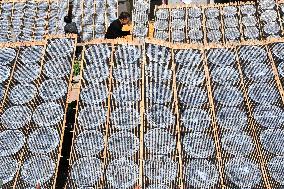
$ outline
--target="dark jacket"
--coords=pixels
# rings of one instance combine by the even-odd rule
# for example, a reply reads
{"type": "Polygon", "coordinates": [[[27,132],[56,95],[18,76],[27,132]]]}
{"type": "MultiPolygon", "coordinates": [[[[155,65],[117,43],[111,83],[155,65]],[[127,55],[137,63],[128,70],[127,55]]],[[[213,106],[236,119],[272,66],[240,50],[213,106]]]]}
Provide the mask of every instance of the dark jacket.
{"type": "Polygon", "coordinates": [[[76,24],[77,23],[72,22],[71,23],[67,23],[64,27],[65,34],[78,34],[78,30],[76,24]]]}
{"type": "Polygon", "coordinates": [[[122,29],[123,25],[121,23],[119,19],[118,19],[114,21],[113,21],[108,28],[106,33],[105,36],[106,39],[112,39],[119,38],[125,36],[130,35],[130,31],[122,31],[122,29]]]}
{"type": "Polygon", "coordinates": [[[70,22],[72,23],[67,23],[64,27],[65,34],[77,34],[77,42],[80,43],[81,41],[81,40],[77,27],[75,22],[70,22]]]}

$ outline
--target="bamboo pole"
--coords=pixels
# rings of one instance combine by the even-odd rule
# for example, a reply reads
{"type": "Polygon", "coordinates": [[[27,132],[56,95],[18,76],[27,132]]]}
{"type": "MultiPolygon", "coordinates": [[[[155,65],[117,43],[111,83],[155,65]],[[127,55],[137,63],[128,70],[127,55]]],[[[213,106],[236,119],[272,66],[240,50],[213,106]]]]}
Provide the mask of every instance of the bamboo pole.
{"type": "MultiPolygon", "coordinates": [[[[12,70],[10,71],[10,75],[8,81],[8,82],[4,90],[5,91],[3,97],[3,98],[0,102],[0,112],[1,114],[3,110],[2,109],[6,100],[8,97],[7,98],[8,94],[8,90],[9,88],[14,74],[15,68],[17,64],[17,60],[19,56],[19,50],[20,52],[19,47],[16,52],[16,54],[13,66],[12,65],[12,70]]],[[[17,48],[17,46],[14,46],[16,45],[10,43],[8,47],[13,48],[17,48]]]]}
{"type": "Polygon", "coordinates": [[[284,105],[284,90],[281,82],[280,79],[277,67],[276,68],[276,64],[272,55],[271,49],[267,47],[269,46],[266,43],[265,47],[266,51],[268,54],[269,61],[270,65],[271,65],[275,80],[277,86],[283,103],[284,105]]]}

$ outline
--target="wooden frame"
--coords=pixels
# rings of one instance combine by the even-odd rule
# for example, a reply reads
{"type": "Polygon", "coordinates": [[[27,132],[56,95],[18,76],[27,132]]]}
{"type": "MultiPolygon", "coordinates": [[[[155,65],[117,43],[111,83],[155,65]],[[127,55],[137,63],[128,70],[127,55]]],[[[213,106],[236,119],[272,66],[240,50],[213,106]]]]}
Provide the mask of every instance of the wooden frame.
{"type": "MultiPolygon", "coordinates": [[[[66,82],[67,86],[67,90],[65,96],[55,101],[62,106],[64,112],[64,116],[60,122],[53,128],[58,132],[59,136],[59,144],[52,152],[44,154],[55,162],[55,172],[50,180],[45,183],[40,184],[42,187],[55,188],[55,180],[57,176],[59,161],[61,157],[62,144],[63,140],[66,118],[67,104],[68,100],[67,95],[71,89],[72,73],[75,54],[76,40],[76,35],[61,36],[57,36],[48,36],[46,40],[38,42],[32,42],[18,43],[14,44],[14,47],[18,47],[16,62],[14,65],[13,72],[20,66],[24,64],[20,58],[18,58],[24,49],[21,48],[30,47],[41,46],[42,50],[42,53],[40,57],[40,73],[39,77],[32,82],[38,88],[43,81],[50,79],[41,72],[46,61],[47,61],[47,57],[46,48],[48,45],[49,40],[68,39],[72,41],[72,54],[70,54],[69,62],[72,70],[70,70],[71,73],[63,78],[66,82]]],[[[31,156],[36,156],[29,149],[27,142],[21,150],[11,157],[13,157],[18,160],[19,166],[16,174],[13,180],[4,185],[3,188],[25,188],[30,186],[22,180],[20,171],[23,165],[24,161],[28,159],[31,156]]],[[[20,83],[14,79],[12,74],[8,87],[9,86],[6,92],[2,106],[3,106],[3,111],[8,108],[9,108],[15,105],[10,101],[7,94],[11,91],[12,87],[20,83]]],[[[35,123],[31,121],[25,127],[18,129],[27,137],[39,127],[35,123]]],[[[30,109],[34,111],[37,105],[41,104],[48,101],[43,100],[39,95],[35,95],[34,99],[27,103],[26,104],[30,109]]],[[[1,123],[0,128],[1,132],[7,130],[1,123]]],[[[1,47],[11,46],[12,45],[6,44],[0,44],[1,47]]]]}
{"type": "MultiPolygon", "coordinates": [[[[214,7],[220,10],[221,15],[220,16],[220,20],[221,26],[220,31],[222,34],[222,40],[220,40],[220,44],[234,43],[237,41],[227,41],[225,38],[225,30],[224,26],[223,17],[224,17],[222,9],[227,6],[235,6],[239,9],[237,15],[236,15],[239,19],[239,24],[238,28],[240,32],[240,40],[241,42],[248,41],[254,41],[254,39],[248,39],[244,37],[244,30],[243,32],[244,27],[242,23],[242,15],[240,11],[240,7],[244,5],[254,5],[256,8],[257,4],[253,1],[249,2],[230,3],[224,4],[219,4],[197,5],[166,5],[156,6],[155,8],[155,12],[156,12],[161,9],[168,9],[169,11],[173,9],[186,8],[186,10],[189,8],[194,7],[198,7],[204,10],[211,7],[214,7]]],[[[283,36],[283,23],[280,21],[283,20],[284,15],[281,16],[280,12],[279,5],[281,2],[283,5],[284,1],[282,0],[277,2],[276,6],[277,16],[277,20],[280,24],[280,36],[283,36]]],[[[259,12],[257,11],[255,15],[257,22],[256,28],[258,28],[259,32],[259,38],[257,39],[261,40],[266,38],[263,34],[262,29],[263,31],[263,25],[260,24],[259,17],[259,12]]],[[[202,30],[206,33],[203,34],[204,42],[204,44],[207,44],[212,42],[207,41],[207,30],[202,30]]],[[[186,26],[185,36],[186,34],[186,41],[183,43],[191,43],[187,35],[188,35],[188,29],[186,26]]],[[[203,17],[203,27],[206,27],[206,23],[204,12],[202,13],[203,17]]],[[[171,28],[169,28],[169,36],[171,36],[171,28]]],[[[185,21],[187,24],[188,20],[187,14],[186,17],[185,21]]],[[[154,36],[157,31],[155,28],[154,32],[154,36]]],[[[166,41],[172,41],[170,38],[166,41]]],[[[155,18],[155,23],[157,20],[157,18],[155,18]]],[[[214,44],[215,42],[211,43],[214,44]]],[[[268,37],[271,38],[271,36],[268,37]]]]}
{"type": "MultiPolygon", "coordinates": [[[[220,48],[229,50],[235,55],[236,59],[232,67],[236,69],[240,77],[236,87],[242,92],[244,99],[242,103],[238,108],[245,111],[248,117],[248,127],[242,130],[253,139],[253,143],[255,147],[253,153],[245,156],[257,165],[262,175],[261,181],[255,188],[257,189],[266,188],[270,189],[280,187],[280,184],[275,181],[270,175],[267,164],[275,155],[265,150],[259,139],[260,133],[264,130],[254,118],[253,111],[257,104],[249,98],[248,89],[252,82],[244,75],[245,64],[239,56],[239,49],[243,46],[260,46],[267,54],[268,60],[266,63],[271,69],[274,77],[272,83],[275,84],[281,98],[277,101],[276,105],[282,108],[284,107],[284,78],[280,77],[277,67],[278,61],[272,52],[272,48],[275,43],[284,43],[284,39],[280,38],[272,38],[272,39],[261,41],[245,41],[240,43],[216,44],[186,44],[178,43],[174,44],[153,39],[146,39],[144,44],[138,40],[93,40],[83,44],[83,58],[81,62],[80,80],[79,84],[81,88],[86,84],[82,77],[86,62],[84,54],[88,46],[100,44],[107,44],[111,51],[111,55],[108,61],[109,69],[109,76],[105,82],[108,90],[107,102],[101,105],[107,109],[106,114],[106,121],[101,127],[101,132],[104,133],[104,150],[98,155],[103,163],[104,173],[108,165],[115,157],[111,155],[108,150],[108,141],[111,135],[118,131],[111,122],[111,114],[114,109],[120,106],[113,97],[113,93],[117,87],[121,84],[112,74],[119,63],[115,59],[115,51],[118,46],[123,45],[132,45],[138,48],[142,52],[139,61],[141,76],[133,85],[138,86],[141,98],[139,102],[133,103],[131,107],[135,108],[139,112],[140,120],[139,126],[131,131],[138,137],[140,142],[139,149],[130,159],[138,165],[139,169],[139,176],[133,188],[138,184],[142,187],[147,187],[152,181],[145,176],[144,170],[145,160],[156,157],[149,152],[144,144],[144,136],[153,126],[149,123],[145,114],[147,109],[155,103],[147,95],[148,86],[152,83],[152,78],[147,74],[146,69],[150,62],[149,57],[145,56],[149,45],[159,46],[167,49],[172,59],[164,65],[166,69],[172,71],[172,78],[166,81],[162,81],[172,90],[172,101],[162,104],[171,110],[175,116],[176,120],[175,124],[166,129],[175,137],[177,142],[174,151],[165,156],[178,163],[177,179],[168,184],[172,188],[187,188],[187,183],[184,172],[184,166],[190,163],[191,159],[185,154],[182,143],[184,134],[192,132],[192,130],[185,130],[181,121],[181,117],[182,111],[188,107],[184,108],[179,98],[179,90],[183,87],[176,79],[179,67],[175,59],[176,51],[190,49],[198,50],[202,56],[202,62],[200,66],[204,73],[205,77],[203,84],[207,93],[208,101],[203,108],[210,112],[211,124],[210,128],[206,133],[214,139],[215,152],[212,158],[220,176],[217,184],[213,188],[220,188],[224,189],[236,186],[230,182],[225,173],[225,166],[228,161],[235,157],[235,156],[225,151],[222,147],[221,136],[227,131],[219,124],[217,116],[218,112],[222,107],[214,97],[214,92],[215,88],[218,84],[213,80],[211,76],[213,65],[208,59],[208,52],[213,49],[220,48]]],[[[56,35],[54,36],[47,36],[46,40],[39,42],[11,43],[6,43],[0,44],[0,48],[9,47],[17,48],[17,54],[10,78],[7,85],[3,103],[1,103],[3,110],[11,106],[8,96],[10,90],[16,84],[13,79],[14,72],[21,63],[18,59],[23,47],[34,46],[43,46],[43,54],[41,57],[41,70],[46,60],[45,52],[49,40],[56,39],[63,39],[67,38],[73,41],[74,48],[76,45],[76,35],[56,35]]],[[[42,185],[42,187],[55,188],[55,184],[54,180],[57,176],[60,157],[66,120],[67,102],[68,99],[61,99],[59,103],[64,106],[64,118],[58,125],[57,130],[60,134],[60,143],[57,149],[53,152],[49,154],[56,163],[56,169],[51,181],[42,185]]],[[[74,144],[77,135],[83,130],[79,128],[77,121],[73,132],[73,137],[71,155],[69,162],[70,170],[72,165],[80,156],[75,153],[74,144]]],[[[15,177],[5,188],[21,188],[26,186],[21,177],[20,169],[18,169],[15,177]]],[[[31,154],[26,144],[18,153],[13,156],[16,159],[23,165],[25,159],[31,154]]],[[[105,174],[96,185],[97,189],[101,189],[105,186],[109,186],[105,174]]],[[[27,105],[34,110],[35,106],[43,102],[37,97],[27,105]]],[[[24,134],[27,135],[35,130],[33,123],[29,123],[29,128],[21,129],[24,134]]],[[[65,79],[68,83],[68,94],[71,88],[72,73],[65,79]]],[[[81,102],[78,96],[77,101],[76,118],[81,107],[81,102]]],[[[41,75],[35,82],[37,86],[46,79],[41,75]]],[[[65,188],[69,186],[76,187],[70,177],[65,188]]],[[[74,63],[74,50],[70,62],[74,63]]],[[[0,130],[5,131],[4,126],[0,125],[0,130]]]]}
{"type": "MultiPolygon", "coordinates": [[[[47,2],[48,4],[48,8],[45,19],[45,24],[44,28],[46,29],[46,33],[47,35],[51,33],[48,31],[49,27],[49,22],[51,9],[50,8],[52,3],[58,3],[57,16],[57,21],[54,29],[58,34],[59,32],[58,26],[62,23],[58,20],[63,18],[59,18],[59,13],[66,7],[60,7],[59,1],[57,0],[34,0],[30,1],[22,0],[6,0],[1,2],[0,3],[0,4],[10,2],[8,3],[13,3],[13,7],[11,11],[11,18],[13,18],[15,9],[14,10],[14,5],[17,3],[32,3],[30,2],[37,4],[43,2],[47,2]]],[[[31,39],[24,39],[19,41],[33,41],[36,40],[38,41],[43,40],[45,39],[45,35],[40,36],[43,38],[39,39],[35,39],[34,33],[35,33],[36,24],[35,19],[39,17],[37,17],[38,10],[38,6],[36,6],[36,10],[32,10],[35,12],[35,17],[31,18],[32,20],[33,18],[33,24],[31,29],[32,31],[31,35],[31,39]]],[[[8,31],[12,32],[10,37],[9,35],[8,38],[11,41],[17,41],[19,40],[17,40],[19,36],[14,36],[13,29],[13,28],[12,24],[8,31]]],[[[24,8],[23,12],[27,11],[29,11],[25,8],[24,8]]],[[[66,10],[66,16],[67,14],[68,10],[68,6],[66,10]]],[[[65,1],[67,2],[68,5],[69,0],[62,0],[65,1]]],[[[25,14],[24,13],[23,18],[26,18],[25,14]]],[[[22,24],[21,26],[23,26],[23,21],[22,24]]],[[[62,34],[62,33],[63,32],[59,33],[62,34]]],[[[22,33],[21,36],[22,38],[22,33]]]]}
{"type": "MultiPolygon", "coordinates": [[[[146,52],[148,45],[156,45],[168,48],[172,58],[168,65],[173,74],[172,80],[168,82],[173,91],[173,100],[168,107],[172,107],[177,120],[172,131],[177,139],[177,145],[175,151],[168,156],[175,160],[179,165],[176,182],[169,183],[170,188],[188,188],[183,171],[184,166],[188,163],[184,160],[188,160],[183,150],[182,139],[184,132],[193,132],[191,131],[185,131],[180,121],[182,107],[178,96],[178,92],[181,86],[176,79],[178,66],[175,61],[174,57],[177,50],[195,49],[200,51],[203,61],[201,68],[204,72],[206,79],[204,85],[207,92],[208,100],[208,109],[211,119],[211,127],[208,133],[214,139],[215,149],[214,159],[220,177],[217,185],[212,188],[225,189],[229,187],[235,187],[228,178],[225,173],[225,164],[234,157],[227,152],[222,148],[221,137],[225,130],[219,124],[217,118],[217,113],[220,107],[214,97],[214,92],[216,83],[212,82],[211,71],[212,64],[208,61],[207,52],[212,49],[221,48],[230,49],[236,56],[234,67],[240,75],[240,80],[238,83],[239,88],[243,94],[244,98],[243,107],[248,116],[248,127],[243,131],[252,137],[255,148],[252,154],[246,156],[257,164],[262,175],[261,182],[254,188],[273,188],[281,186],[269,175],[267,164],[272,155],[265,151],[259,140],[260,127],[253,117],[253,109],[256,105],[250,98],[248,94],[248,82],[243,73],[244,66],[238,55],[239,47],[247,45],[259,45],[263,47],[268,54],[270,65],[274,75],[274,81],[281,96],[281,101],[278,105],[284,108],[284,93],[282,80],[279,76],[276,65],[275,59],[272,54],[270,45],[274,43],[284,43],[284,39],[271,39],[264,41],[249,41],[238,43],[232,42],[225,45],[221,44],[186,44],[179,43],[175,44],[153,39],[145,39],[145,45],[142,44],[143,49],[142,53],[146,52]]],[[[141,122],[139,132],[137,133],[140,138],[140,150],[136,160],[139,162],[139,185],[146,188],[151,181],[145,176],[144,169],[144,161],[151,157],[144,144],[144,134],[151,128],[144,113],[146,112],[147,107],[151,106],[151,101],[146,97],[147,89],[151,81],[149,77],[146,73],[146,67],[149,61],[145,54],[142,54],[143,60],[141,63],[141,71],[142,75],[140,88],[142,96],[140,103],[140,114],[141,122]]],[[[115,46],[119,44],[124,44],[141,45],[139,42],[133,42],[125,40],[94,40],[83,45],[90,45],[94,44],[107,43],[111,44],[112,53],[115,46]]],[[[113,105],[115,106],[111,100],[111,95],[108,99],[107,123],[105,124],[106,132],[104,140],[108,141],[110,134],[113,132],[109,120],[109,116],[113,105]]],[[[108,164],[107,156],[109,156],[106,145],[102,155],[104,158],[104,165],[108,164]]],[[[98,188],[102,188],[106,185],[105,177],[100,180],[98,188]]],[[[110,77],[112,84],[116,83],[115,78],[110,77]]],[[[109,91],[113,91],[112,88],[116,86],[109,85],[109,91]]],[[[114,61],[112,56],[111,61],[114,61]]]]}

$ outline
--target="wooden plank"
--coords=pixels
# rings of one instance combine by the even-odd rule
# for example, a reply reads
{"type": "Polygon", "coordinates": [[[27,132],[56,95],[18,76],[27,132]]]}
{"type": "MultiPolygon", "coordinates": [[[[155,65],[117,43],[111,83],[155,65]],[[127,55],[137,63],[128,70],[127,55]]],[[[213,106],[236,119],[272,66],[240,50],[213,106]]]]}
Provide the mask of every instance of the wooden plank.
{"type": "MultiPolygon", "coordinates": [[[[74,127],[72,133],[73,133],[72,135],[72,139],[70,155],[68,167],[69,170],[71,170],[72,160],[73,156],[72,152],[74,148],[75,149],[74,143],[75,141],[75,134],[76,134],[75,132],[78,126],[76,119],[77,119],[79,113],[78,108],[79,110],[79,98],[80,98],[78,94],[76,101],[75,119],[74,127]]],[[[80,76],[79,85],[79,91],[81,91],[82,85],[83,69],[83,61],[85,61],[84,57],[85,51],[85,47],[84,45],[82,52],[82,58],[80,62],[80,69],[79,78],[80,76]]],[[[67,189],[68,185],[68,180],[67,180],[65,184],[65,185],[64,189],[67,189]]],[[[68,177],[66,178],[68,179],[68,177]]],[[[68,173],[69,175],[69,172],[68,173]]]]}
{"type": "MultiPolygon", "coordinates": [[[[68,91],[66,95],[67,97],[65,102],[65,106],[64,115],[63,121],[61,129],[62,129],[62,132],[60,136],[59,150],[59,154],[58,155],[56,168],[55,175],[58,176],[58,172],[59,164],[61,156],[63,146],[63,142],[64,134],[66,126],[66,119],[68,107],[68,98],[72,88],[73,72],[74,68],[75,56],[77,40],[77,38],[73,38],[74,40],[73,52],[71,65],[71,69],[69,78],[68,87],[68,91]]],[[[56,188],[56,182],[54,182],[53,184],[53,188],[56,188]]],[[[56,181],[56,177],[55,180],[56,181]]]]}

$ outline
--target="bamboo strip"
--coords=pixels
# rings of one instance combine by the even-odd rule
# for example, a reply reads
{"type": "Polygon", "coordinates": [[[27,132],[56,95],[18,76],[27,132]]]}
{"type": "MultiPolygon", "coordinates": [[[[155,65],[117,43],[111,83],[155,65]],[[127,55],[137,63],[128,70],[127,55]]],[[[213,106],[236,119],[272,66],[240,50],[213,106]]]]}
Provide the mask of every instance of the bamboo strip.
{"type": "Polygon", "coordinates": [[[135,39],[134,40],[122,38],[118,38],[120,39],[94,39],[87,42],[81,43],[83,45],[89,45],[101,43],[105,43],[118,44],[122,44],[137,45],[141,44],[139,40],[135,39]]]}
{"type": "Polygon", "coordinates": [[[21,166],[19,166],[15,175],[14,180],[13,187],[11,188],[15,189],[16,182],[18,177],[19,177],[20,172],[20,168],[23,163],[24,152],[22,152],[20,156],[20,158],[19,165],[21,166]]]}
{"type": "Polygon", "coordinates": [[[283,22],[283,18],[282,18],[280,13],[281,9],[280,11],[281,8],[279,3],[276,3],[276,7],[277,19],[278,24],[279,22],[280,28],[280,36],[282,37],[284,34],[283,22]]]}
{"type": "MultiPolygon", "coordinates": [[[[93,19],[93,25],[92,23],[93,27],[93,32],[92,30],[93,34],[93,38],[95,38],[95,16],[93,19]]],[[[95,15],[96,13],[96,6],[97,6],[95,2],[94,1],[93,12],[95,15]]]]}
{"type": "Polygon", "coordinates": [[[210,75],[207,60],[206,51],[202,50],[203,58],[204,63],[203,64],[206,80],[206,85],[207,89],[210,108],[212,115],[213,119],[212,123],[213,129],[213,135],[215,143],[216,153],[216,157],[218,165],[218,169],[220,176],[220,181],[222,188],[223,189],[225,189],[224,174],[223,161],[222,157],[220,140],[219,135],[219,129],[217,125],[217,121],[216,114],[214,107],[214,102],[213,98],[212,85],[210,79],[210,75]]]}
{"type": "Polygon", "coordinates": [[[48,34],[50,35],[46,35],[46,39],[59,38],[76,38],[77,36],[77,34],[58,34],[52,35],[54,34],[48,34]]]}
{"type": "Polygon", "coordinates": [[[162,8],[172,8],[170,9],[179,8],[184,8],[197,7],[195,6],[202,7],[207,7],[205,8],[214,7],[220,7],[232,5],[244,5],[255,4],[255,2],[253,1],[248,1],[246,2],[240,1],[237,3],[212,3],[214,4],[210,3],[209,4],[205,3],[199,3],[198,5],[192,4],[180,4],[178,3],[166,5],[166,4],[159,5],[157,8],[159,9],[162,8]]]}
{"type": "Polygon", "coordinates": [[[105,172],[107,165],[108,143],[108,137],[110,130],[109,132],[110,121],[111,107],[112,89],[112,81],[113,79],[112,74],[114,63],[114,52],[115,47],[113,43],[112,44],[112,50],[110,60],[110,71],[109,75],[110,75],[108,79],[109,80],[108,89],[108,95],[107,108],[107,112],[105,128],[104,143],[103,160],[104,158],[103,165],[103,169],[105,172]]]}
{"type": "Polygon", "coordinates": [[[169,15],[169,19],[167,19],[168,23],[168,41],[172,43],[172,30],[171,26],[172,16],[172,8],[170,7],[168,7],[169,15]]]}
{"type": "MultiPolygon", "coordinates": [[[[1,103],[0,110],[0,114],[4,113],[1,111],[3,111],[2,109],[4,105],[4,103],[8,95],[8,91],[12,78],[13,78],[14,70],[16,66],[17,60],[19,56],[20,47],[19,49],[18,47],[16,55],[14,62],[14,65],[11,72],[10,71],[10,76],[7,86],[5,90],[5,93],[1,103]]],[[[18,168],[16,173],[14,177],[12,182],[14,183],[12,183],[13,189],[15,184],[20,171],[20,169],[18,168]]],[[[22,160],[24,153],[22,150],[20,153],[20,156],[18,162],[21,166],[22,163],[22,160]]],[[[1,132],[4,131],[6,130],[1,130],[1,132]]],[[[4,185],[3,187],[5,187],[4,185]]]]}
{"type": "Polygon", "coordinates": [[[43,45],[47,42],[44,40],[40,41],[32,41],[18,42],[14,42],[0,43],[0,48],[11,47],[9,48],[14,48],[24,46],[34,46],[39,45],[43,45]]]}
{"type": "MultiPolygon", "coordinates": [[[[21,161],[19,165],[18,171],[14,181],[13,188],[13,189],[17,189],[16,188],[17,183],[20,178],[19,177],[21,168],[24,162],[24,157],[26,152],[24,150],[21,155],[21,161]]],[[[45,43],[45,44],[43,48],[42,53],[40,64],[40,70],[42,70],[42,67],[44,59],[44,55],[46,50],[47,44],[46,40],[45,43]]],[[[24,149],[27,145],[26,143],[23,148],[24,149]]],[[[18,60],[18,55],[17,58],[18,60]]]]}
{"type": "Polygon", "coordinates": [[[2,0],[1,2],[0,0],[0,14],[2,14],[2,5],[5,1],[6,0],[2,0]]]}
{"type": "Polygon", "coordinates": [[[238,13],[239,19],[238,20],[240,32],[240,40],[241,42],[245,40],[244,38],[244,34],[243,29],[244,31],[242,21],[241,6],[238,6],[238,13]]]}
{"type": "Polygon", "coordinates": [[[61,9],[60,4],[60,0],[51,0],[54,1],[57,5],[57,13],[56,18],[57,22],[55,30],[57,34],[59,30],[59,22],[60,24],[59,19],[59,17],[60,7],[61,9]]]}
{"type": "Polygon", "coordinates": [[[171,48],[172,65],[171,69],[173,74],[173,85],[174,99],[176,119],[176,125],[177,143],[178,156],[179,164],[179,184],[180,189],[184,189],[185,188],[183,180],[183,169],[182,152],[182,147],[181,142],[182,144],[181,134],[180,121],[179,123],[180,117],[179,102],[178,97],[176,75],[176,65],[174,61],[174,50],[172,49],[171,48]]]}
{"type": "Polygon", "coordinates": [[[83,35],[85,28],[85,24],[84,26],[85,22],[83,25],[83,23],[85,12],[85,5],[84,7],[85,3],[85,0],[81,0],[80,2],[81,6],[80,10],[81,8],[81,15],[80,13],[81,19],[80,18],[81,22],[81,26],[79,26],[83,29],[81,29],[81,33],[79,35],[83,36],[83,35]]]}
{"type": "MultiPolygon", "coordinates": [[[[13,5],[11,13],[11,22],[12,20],[12,19],[14,15],[13,16],[14,11],[14,7],[15,3],[13,1],[13,5]]],[[[7,38],[12,39],[12,37],[13,36],[12,32],[11,33],[12,36],[10,36],[7,38]]],[[[13,27],[11,24],[10,30],[13,31],[13,27]]]]}
{"type": "MultiPolygon", "coordinates": [[[[35,30],[37,26],[36,24],[36,20],[37,16],[36,18],[38,11],[38,6],[37,4],[35,11],[36,16],[32,19],[34,19],[33,29],[32,34],[32,40],[35,40],[35,30]]],[[[36,4],[36,1],[35,2],[36,4]]]]}
{"type": "Polygon", "coordinates": [[[48,29],[50,15],[51,9],[51,4],[52,0],[48,0],[48,8],[45,21],[45,31],[46,31],[44,36],[48,34],[49,34],[49,29],[48,31],[49,27],[48,29]]]}
{"type": "MultiPolygon", "coordinates": [[[[236,55],[237,64],[239,73],[240,73],[240,76],[242,91],[243,92],[247,108],[248,108],[249,118],[249,126],[251,127],[252,131],[253,138],[255,145],[256,143],[257,157],[260,159],[258,159],[260,162],[262,174],[264,179],[265,185],[268,188],[266,189],[271,189],[271,183],[270,185],[268,174],[266,168],[266,166],[267,162],[262,158],[264,157],[261,148],[262,150],[260,142],[256,134],[256,125],[254,119],[253,120],[252,106],[248,96],[248,93],[245,87],[243,74],[242,71],[240,60],[238,53],[235,53],[236,55]]],[[[237,52],[237,48],[235,47],[234,51],[237,52]]]]}
{"type": "Polygon", "coordinates": [[[272,53],[270,47],[269,49],[267,43],[265,46],[266,51],[268,54],[269,61],[272,68],[273,73],[275,78],[276,83],[279,90],[279,92],[281,96],[283,104],[284,104],[284,90],[282,85],[280,79],[277,67],[276,68],[276,64],[273,58],[272,53]]]}
{"type": "Polygon", "coordinates": [[[204,7],[200,10],[202,10],[202,22],[203,36],[203,43],[205,46],[208,45],[207,37],[206,24],[205,7],[204,9],[204,7]]]}
{"type": "Polygon", "coordinates": [[[222,43],[227,43],[227,39],[225,37],[225,33],[224,18],[224,11],[223,10],[224,6],[221,6],[219,9],[220,13],[220,17],[221,29],[220,28],[222,35],[222,41],[223,39],[222,43]]]}
{"type": "Polygon", "coordinates": [[[263,33],[263,27],[261,23],[260,17],[261,15],[259,10],[258,3],[256,3],[256,13],[257,27],[258,27],[260,36],[259,35],[260,40],[261,40],[265,39],[263,33]]]}
{"type": "Polygon", "coordinates": [[[5,91],[2,101],[0,101],[0,112],[1,114],[3,110],[1,109],[4,107],[4,103],[8,95],[8,91],[11,81],[13,77],[14,72],[16,65],[19,54],[20,49],[18,47],[16,55],[12,69],[12,71],[10,71],[10,74],[7,85],[3,87],[5,87],[4,91],[5,89],[5,91]]]}
{"type": "Polygon", "coordinates": [[[144,119],[145,105],[145,86],[146,88],[145,79],[145,74],[146,56],[146,51],[145,44],[141,47],[143,48],[142,53],[143,51],[143,58],[141,68],[141,73],[142,81],[141,88],[141,92],[140,111],[140,122],[141,120],[139,139],[140,137],[139,155],[139,186],[143,188],[144,186],[143,179],[144,173],[143,175],[144,159],[144,131],[145,123],[144,119]]]}
{"type": "Polygon", "coordinates": [[[190,43],[191,42],[189,37],[189,33],[188,20],[189,20],[188,11],[189,10],[186,6],[185,11],[185,15],[186,13],[185,18],[185,41],[186,43],[190,43]]]}

